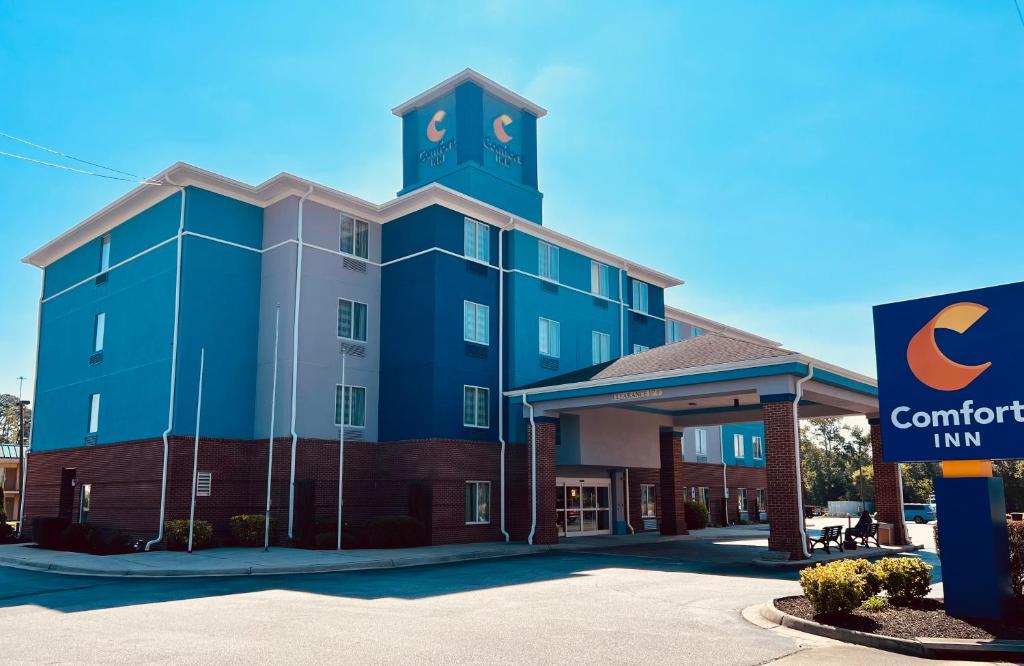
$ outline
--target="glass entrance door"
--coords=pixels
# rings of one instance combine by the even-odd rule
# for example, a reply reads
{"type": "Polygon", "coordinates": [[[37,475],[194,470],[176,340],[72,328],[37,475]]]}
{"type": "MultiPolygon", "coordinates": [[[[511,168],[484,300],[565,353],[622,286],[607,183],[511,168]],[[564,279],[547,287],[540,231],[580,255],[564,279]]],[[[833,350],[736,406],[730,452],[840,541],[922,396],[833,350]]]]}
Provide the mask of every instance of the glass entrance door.
{"type": "Polygon", "coordinates": [[[558,479],[556,493],[556,510],[560,536],[577,536],[591,534],[610,534],[610,479],[584,479],[576,480],[558,479]]]}

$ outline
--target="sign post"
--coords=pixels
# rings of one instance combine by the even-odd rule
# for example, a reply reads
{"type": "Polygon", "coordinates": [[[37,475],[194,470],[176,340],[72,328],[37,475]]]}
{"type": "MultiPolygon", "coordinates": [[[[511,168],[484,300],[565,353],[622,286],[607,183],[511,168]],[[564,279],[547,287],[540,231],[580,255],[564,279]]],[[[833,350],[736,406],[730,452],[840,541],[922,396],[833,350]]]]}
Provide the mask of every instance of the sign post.
{"type": "Polygon", "coordinates": [[[992,459],[1024,459],[1024,356],[1018,351],[1024,332],[1024,282],[877,306],[874,318],[883,458],[885,462],[942,461],[943,476],[935,484],[946,613],[964,618],[1002,619],[1010,596],[1009,553],[1002,480],[992,476],[992,459]]]}

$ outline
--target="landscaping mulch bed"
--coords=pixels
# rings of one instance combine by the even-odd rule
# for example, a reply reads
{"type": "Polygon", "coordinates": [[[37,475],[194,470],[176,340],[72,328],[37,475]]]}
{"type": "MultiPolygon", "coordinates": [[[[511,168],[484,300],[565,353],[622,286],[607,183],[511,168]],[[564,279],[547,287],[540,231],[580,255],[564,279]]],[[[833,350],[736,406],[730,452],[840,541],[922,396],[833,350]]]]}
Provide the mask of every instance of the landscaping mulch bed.
{"type": "Polygon", "coordinates": [[[1024,640],[1024,609],[1017,608],[1006,623],[970,622],[946,615],[941,599],[921,599],[898,605],[892,603],[885,611],[869,612],[859,609],[849,613],[844,613],[816,615],[805,596],[778,598],[774,602],[776,608],[793,616],[831,626],[886,636],[911,639],[920,637],[962,639],[1003,639],[1024,640]]]}

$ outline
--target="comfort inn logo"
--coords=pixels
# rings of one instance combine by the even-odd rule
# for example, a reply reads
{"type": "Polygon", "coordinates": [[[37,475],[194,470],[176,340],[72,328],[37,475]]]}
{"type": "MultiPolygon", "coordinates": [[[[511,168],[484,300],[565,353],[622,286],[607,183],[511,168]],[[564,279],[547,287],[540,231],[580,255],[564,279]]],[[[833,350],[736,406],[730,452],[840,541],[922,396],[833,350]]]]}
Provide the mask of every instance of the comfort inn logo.
{"type": "Polygon", "coordinates": [[[971,302],[962,302],[947,306],[938,313],[913,336],[907,347],[907,361],[910,369],[916,378],[924,384],[936,390],[945,391],[957,391],[966,387],[991,366],[991,361],[976,365],[964,365],[950,359],[940,350],[935,338],[935,329],[951,330],[963,334],[981,317],[989,310],[986,306],[971,302]]]}
{"type": "Polygon", "coordinates": [[[455,139],[450,137],[445,139],[448,129],[443,126],[447,113],[444,109],[435,111],[426,127],[426,138],[435,145],[425,150],[420,151],[417,156],[419,161],[433,167],[439,166],[445,163],[447,153],[455,147],[455,139]]]}
{"type": "Polygon", "coordinates": [[[505,128],[512,123],[512,118],[507,114],[502,114],[495,118],[492,124],[492,128],[496,138],[503,144],[509,143],[514,137],[508,133],[505,128]]]}
{"type": "Polygon", "coordinates": [[[446,115],[445,110],[438,110],[432,117],[427,126],[426,133],[427,137],[431,142],[436,143],[440,142],[445,135],[447,130],[443,128],[438,129],[438,125],[443,122],[446,115]]]}

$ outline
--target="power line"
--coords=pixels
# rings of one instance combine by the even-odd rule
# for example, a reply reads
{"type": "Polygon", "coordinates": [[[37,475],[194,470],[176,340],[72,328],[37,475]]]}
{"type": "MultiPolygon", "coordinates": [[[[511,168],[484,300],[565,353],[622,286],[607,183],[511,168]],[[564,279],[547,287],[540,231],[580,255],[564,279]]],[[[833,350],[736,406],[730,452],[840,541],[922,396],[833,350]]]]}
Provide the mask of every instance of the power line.
{"type": "Polygon", "coordinates": [[[25,161],[80,174],[87,175],[109,179],[147,185],[162,186],[164,183],[146,180],[141,180],[79,169],[36,159],[3,151],[0,151],[0,156],[4,156],[25,161]]]}
{"type": "Polygon", "coordinates": [[[72,156],[52,148],[38,144],[16,136],[0,131],[0,135],[7,138],[59,156],[68,159],[108,171],[141,180],[145,180],[144,178],[135,174],[118,170],[72,156]]]}

